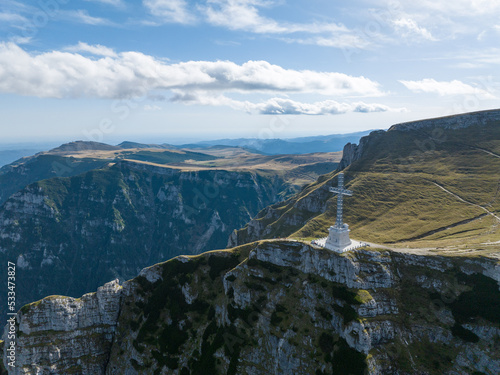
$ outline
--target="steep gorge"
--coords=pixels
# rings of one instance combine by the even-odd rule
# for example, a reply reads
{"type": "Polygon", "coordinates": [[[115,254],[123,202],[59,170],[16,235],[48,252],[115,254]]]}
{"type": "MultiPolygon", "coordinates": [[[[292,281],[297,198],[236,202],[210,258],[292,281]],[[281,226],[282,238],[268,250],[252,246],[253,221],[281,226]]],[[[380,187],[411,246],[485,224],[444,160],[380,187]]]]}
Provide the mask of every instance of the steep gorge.
{"type": "Polygon", "coordinates": [[[51,294],[62,294],[75,297],[95,289],[106,282],[117,278],[123,281],[134,276],[144,267],[183,254],[197,254],[208,248],[223,248],[232,230],[245,224],[260,210],[277,200],[290,187],[276,174],[248,171],[184,171],[124,161],[110,167],[91,171],[68,178],[55,178],[36,182],[11,196],[0,208],[0,261],[17,263],[18,306],[51,294]]]}

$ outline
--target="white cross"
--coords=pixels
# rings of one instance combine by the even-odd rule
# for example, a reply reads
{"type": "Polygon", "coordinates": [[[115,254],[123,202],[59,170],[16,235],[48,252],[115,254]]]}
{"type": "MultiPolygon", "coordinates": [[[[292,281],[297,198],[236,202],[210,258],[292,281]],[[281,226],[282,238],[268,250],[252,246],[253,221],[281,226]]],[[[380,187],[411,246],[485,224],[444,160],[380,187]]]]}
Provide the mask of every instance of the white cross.
{"type": "Polygon", "coordinates": [[[348,196],[352,196],[353,192],[344,188],[344,175],[342,171],[338,176],[338,187],[336,188],[330,187],[329,191],[338,194],[337,199],[337,215],[336,219],[335,228],[342,228],[343,224],[343,197],[344,195],[348,196]]]}

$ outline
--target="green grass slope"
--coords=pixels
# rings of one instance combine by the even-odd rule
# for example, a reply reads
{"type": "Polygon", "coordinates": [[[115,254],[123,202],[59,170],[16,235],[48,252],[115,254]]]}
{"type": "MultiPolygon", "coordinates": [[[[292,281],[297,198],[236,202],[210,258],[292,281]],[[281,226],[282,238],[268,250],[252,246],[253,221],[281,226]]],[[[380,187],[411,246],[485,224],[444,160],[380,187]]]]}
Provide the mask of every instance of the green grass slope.
{"type": "MultiPolygon", "coordinates": [[[[346,186],[354,192],[354,196],[345,199],[345,221],[350,225],[352,238],[383,244],[402,243],[406,246],[423,247],[456,246],[463,247],[467,245],[483,247],[500,240],[500,120],[456,129],[434,127],[405,131],[394,128],[386,132],[376,132],[363,142],[362,157],[345,168],[346,186]]],[[[263,211],[246,227],[233,234],[231,243],[244,243],[260,238],[291,237],[310,238],[327,236],[327,228],[335,222],[336,200],[333,194],[328,192],[328,188],[337,184],[336,172],[321,177],[316,183],[307,186],[298,194],[287,201],[273,206],[263,211]]]]}

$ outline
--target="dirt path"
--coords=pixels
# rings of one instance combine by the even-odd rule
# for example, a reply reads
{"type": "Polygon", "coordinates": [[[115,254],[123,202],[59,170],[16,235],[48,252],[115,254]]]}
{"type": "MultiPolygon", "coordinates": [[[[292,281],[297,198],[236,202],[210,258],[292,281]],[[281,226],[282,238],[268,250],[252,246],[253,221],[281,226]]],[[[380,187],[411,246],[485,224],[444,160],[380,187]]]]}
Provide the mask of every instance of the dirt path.
{"type": "Polygon", "coordinates": [[[467,201],[461,197],[435,182],[432,183],[434,184],[447,193],[453,196],[462,202],[479,208],[483,210],[487,213],[495,218],[500,222],[500,217],[495,214],[484,207],[480,205],[467,201]]]}
{"type": "Polygon", "coordinates": [[[500,155],[497,154],[485,149],[477,147],[472,147],[474,148],[481,151],[491,155],[495,157],[500,158],[500,155]]]}

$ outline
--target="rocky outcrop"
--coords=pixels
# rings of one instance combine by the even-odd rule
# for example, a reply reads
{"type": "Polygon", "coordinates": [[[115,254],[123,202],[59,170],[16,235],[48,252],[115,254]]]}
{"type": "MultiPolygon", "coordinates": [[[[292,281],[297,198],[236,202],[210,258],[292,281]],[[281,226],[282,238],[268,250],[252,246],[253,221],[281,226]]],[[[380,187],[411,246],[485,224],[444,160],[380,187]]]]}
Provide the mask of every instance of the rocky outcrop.
{"type": "MultiPolygon", "coordinates": [[[[120,310],[120,300],[122,288],[116,280],[98,288],[96,293],[87,294],[78,299],[60,296],[52,296],[23,307],[18,316],[18,332],[16,340],[16,367],[9,367],[6,351],[4,357],[4,363],[11,375],[24,374],[47,374],[51,373],[68,374],[72,373],[89,374],[96,374],[103,373],[107,365],[120,310]]],[[[6,330],[3,339],[8,342],[6,330]]]]}
{"type": "Polygon", "coordinates": [[[106,374],[186,374],[190,373],[269,374],[294,374],[335,373],[341,368],[352,374],[429,374],[438,370],[444,374],[497,374],[500,369],[495,343],[499,336],[497,311],[500,294],[498,282],[485,274],[498,276],[494,260],[410,255],[383,250],[361,249],[343,255],[295,241],[263,241],[227,251],[209,252],[196,257],[182,256],[143,270],[138,277],[119,286],[116,282],[108,284],[97,292],[78,299],[51,297],[24,307],[18,315],[18,374],[56,374],[79,373],[106,374]],[[469,307],[485,303],[486,309],[469,307]]]}
{"type": "MultiPolygon", "coordinates": [[[[430,129],[464,129],[472,126],[485,125],[494,122],[500,121],[500,110],[489,110],[485,111],[475,112],[423,120],[397,124],[390,127],[388,132],[397,131],[407,132],[412,131],[416,131],[430,129]]],[[[372,132],[367,136],[360,138],[359,145],[350,143],[346,144],[343,151],[343,157],[339,166],[339,170],[343,170],[363,156],[364,151],[369,143],[374,141],[386,132],[382,130],[372,132]]]]}
{"type": "Polygon", "coordinates": [[[360,138],[359,145],[355,144],[349,143],[344,146],[343,152],[343,156],[338,169],[339,171],[343,170],[356,161],[360,159],[363,155],[366,146],[370,141],[370,140],[380,136],[386,132],[382,130],[378,130],[372,132],[367,136],[360,138]]]}

